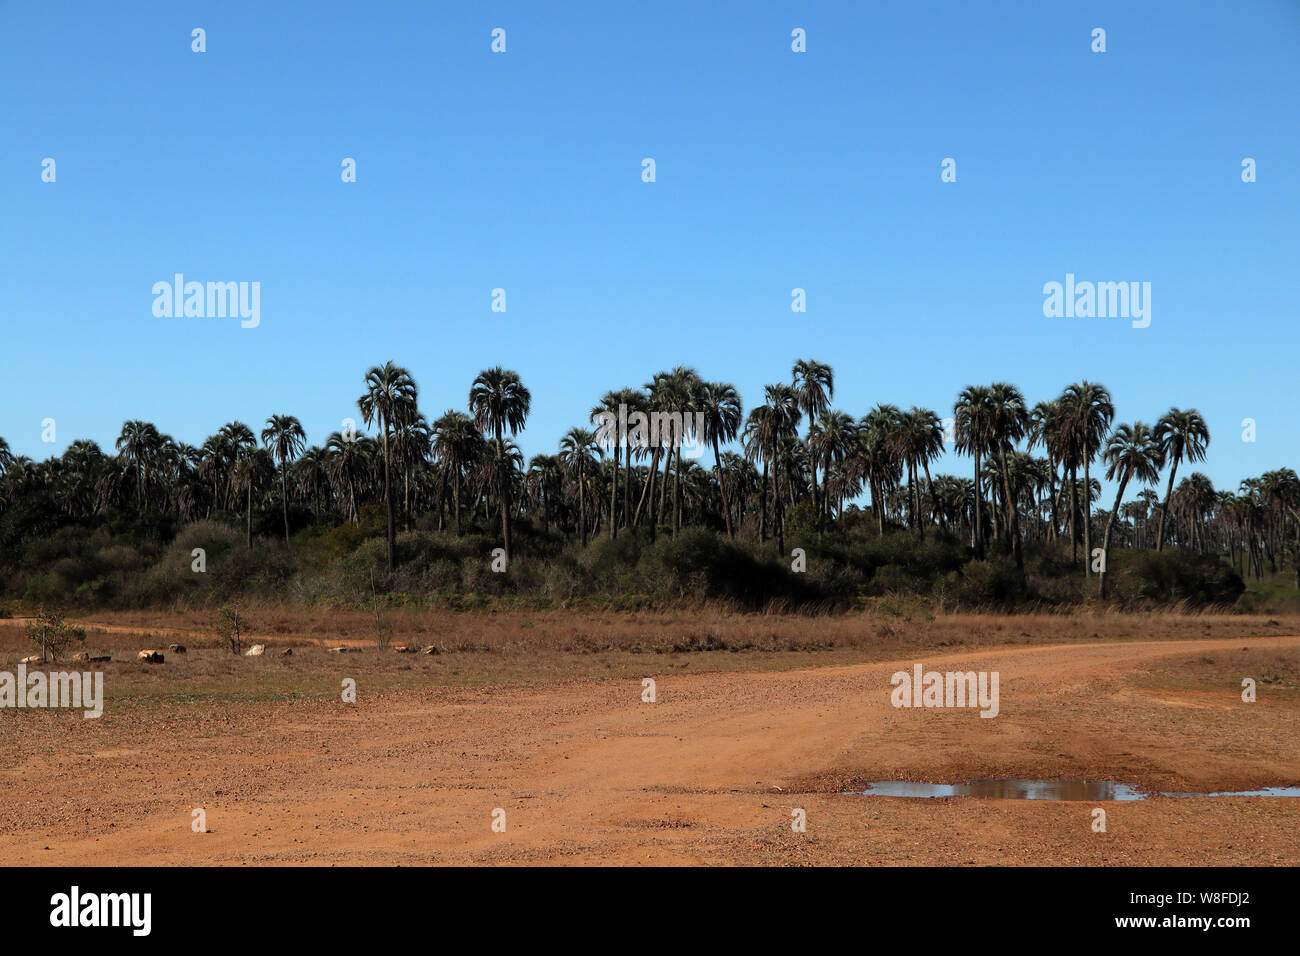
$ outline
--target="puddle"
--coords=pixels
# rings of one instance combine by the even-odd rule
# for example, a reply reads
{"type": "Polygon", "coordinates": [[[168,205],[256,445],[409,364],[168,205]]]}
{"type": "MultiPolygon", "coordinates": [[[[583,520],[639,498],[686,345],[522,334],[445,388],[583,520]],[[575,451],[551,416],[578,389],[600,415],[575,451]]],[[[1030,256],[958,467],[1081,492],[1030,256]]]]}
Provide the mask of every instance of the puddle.
{"type": "Polygon", "coordinates": [[[1270,797],[1289,797],[1293,798],[1300,797],[1300,787],[1268,787],[1257,790],[1247,791],[1199,793],[1164,792],[1160,795],[1172,797],[1226,797],[1247,796],[1270,797]]]}
{"type": "MultiPolygon", "coordinates": [[[[1129,784],[1108,781],[1009,779],[975,779],[962,784],[939,784],[904,781],[878,781],[870,783],[859,795],[916,798],[964,797],[1070,801],[1128,801],[1145,799],[1150,795],[1129,784]]],[[[1200,793],[1160,792],[1163,797],[1218,797],[1227,796],[1300,797],[1300,787],[1269,787],[1252,791],[1200,793]]]]}

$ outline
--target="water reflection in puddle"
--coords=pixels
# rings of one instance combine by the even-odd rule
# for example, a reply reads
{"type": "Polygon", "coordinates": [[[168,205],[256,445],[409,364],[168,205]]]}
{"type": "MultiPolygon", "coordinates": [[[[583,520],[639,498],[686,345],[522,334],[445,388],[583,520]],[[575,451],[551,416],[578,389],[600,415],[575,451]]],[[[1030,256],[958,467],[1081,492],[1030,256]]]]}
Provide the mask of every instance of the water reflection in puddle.
{"type": "MultiPolygon", "coordinates": [[[[939,784],[904,781],[878,781],[869,783],[861,795],[918,798],[967,797],[1070,801],[1128,801],[1145,799],[1150,795],[1128,784],[1109,781],[1018,779],[977,779],[961,784],[939,784]]],[[[1201,793],[1162,792],[1161,796],[1180,797],[1256,796],[1263,797],[1300,797],[1300,787],[1269,787],[1252,791],[1201,793]]]]}

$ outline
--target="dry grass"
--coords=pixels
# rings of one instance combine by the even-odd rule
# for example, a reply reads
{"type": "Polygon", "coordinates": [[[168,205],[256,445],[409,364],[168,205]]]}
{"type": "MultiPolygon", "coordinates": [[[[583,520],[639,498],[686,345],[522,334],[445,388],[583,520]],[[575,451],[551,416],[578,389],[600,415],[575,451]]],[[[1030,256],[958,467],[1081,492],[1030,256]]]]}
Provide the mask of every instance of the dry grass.
{"type": "MultiPolygon", "coordinates": [[[[194,612],[106,612],[78,622],[86,628],[85,650],[113,656],[110,663],[87,665],[105,670],[108,702],[133,708],[202,703],[288,701],[338,696],[342,678],[352,677],[377,692],[437,687],[479,687],[550,684],[612,677],[639,677],[648,670],[694,673],[761,671],[888,660],[952,649],[1162,639],[1179,640],[1300,633],[1300,619],[1220,614],[1102,612],[1061,615],[930,614],[914,609],[879,605],[868,611],[835,616],[744,614],[715,610],[628,613],[555,611],[448,612],[397,610],[384,615],[393,642],[417,647],[434,643],[442,652],[434,656],[378,650],[373,643],[374,623],[369,612],[270,607],[248,610],[249,641],[267,644],[265,657],[237,658],[222,648],[211,627],[211,614],[194,612]],[[188,654],[167,653],[163,666],[136,663],[135,652],[146,647],[166,648],[171,641],[187,645],[188,654]],[[359,647],[359,653],[335,654],[326,649],[337,644],[359,647]]],[[[20,621],[0,621],[0,661],[12,663],[33,651],[20,621]]],[[[1242,660],[1225,664],[1229,671],[1271,676],[1268,665],[1242,660]]],[[[1179,680],[1192,676],[1180,673],[1150,679],[1179,680]]]]}

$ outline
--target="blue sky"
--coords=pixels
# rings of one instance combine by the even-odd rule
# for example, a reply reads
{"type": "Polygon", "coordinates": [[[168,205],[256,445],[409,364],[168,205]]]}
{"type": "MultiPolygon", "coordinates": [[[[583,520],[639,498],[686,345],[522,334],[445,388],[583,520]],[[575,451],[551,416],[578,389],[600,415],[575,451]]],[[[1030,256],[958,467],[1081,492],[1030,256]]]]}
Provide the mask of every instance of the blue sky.
{"type": "MultiPolygon", "coordinates": [[[[836,369],[835,405],[858,416],[880,401],[950,410],[962,385],[1010,379],[1034,402],[1083,377],[1109,386],[1121,420],[1154,420],[1171,405],[1200,408],[1214,435],[1205,471],[1219,487],[1300,459],[1294,382],[1300,139],[1300,2],[1256,0],[1234,4],[1136,3],[554,3],[21,3],[0,1],[0,255],[0,431],[16,453],[42,459],[85,437],[110,450],[124,420],[138,417],[193,445],[233,418],[259,428],[270,413],[297,414],[315,443],[353,416],[365,369],[391,358],[413,370],[428,415],[464,405],[472,376],[496,363],[518,370],[534,396],[522,449],[548,452],[607,389],[646,383],[655,371],[683,363],[737,386],[748,407],[799,358],[820,358],[836,369]],[[1123,319],[1045,319],[1042,286],[1071,272],[1081,280],[1151,282],[1152,325],[1139,330],[1123,319]],[[190,280],[261,282],[261,326],[244,330],[237,319],[154,317],[152,285],[180,271],[190,280]],[[342,158],[357,159],[357,183],[340,182],[342,158]],[[791,313],[792,288],[807,289],[808,312],[791,313]],[[957,183],[939,181],[944,157],[957,160],[957,183]],[[1242,158],[1257,160],[1258,182],[1241,182],[1242,158]],[[191,52],[192,28],[206,29],[207,53],[191,52]],[[790,51],[793,28],[807,30],[807,53],[790,51]],[[494,27],[506,29],[507,53],[490,52],[494,27]],[[657,182],[641,182],[642,158],[656,159],[657,182]],[[1107,52],[1091,52],[1093,28],[1107,30],[1107,52]],[[1241,419],[1257,421],[1257,442],[1241,441],[1241,419]],[[40,181],[44,157],[56,159],[57,182],[40,181]],[[506,314],[489,310],[495,287],[507,292],[506,314]],[[43,418],[57,421],[56,442],[41,442],[43,418]]],[[[968,473],[969,460],[947,455],[937,470],[968,473]]]]}

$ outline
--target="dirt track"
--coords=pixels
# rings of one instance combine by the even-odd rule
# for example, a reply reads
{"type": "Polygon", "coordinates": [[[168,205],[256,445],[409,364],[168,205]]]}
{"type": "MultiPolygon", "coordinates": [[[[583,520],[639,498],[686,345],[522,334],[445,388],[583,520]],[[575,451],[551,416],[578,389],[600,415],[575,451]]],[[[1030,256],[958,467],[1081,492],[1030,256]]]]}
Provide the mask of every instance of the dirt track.
{"type": "MultiPolygon", "coordinates": [[[[841,795],[841,789],[871,779],[957,780],[1008,776],[1108,779],[1164,789],[1199,791],[1300,784],[1300,706],[1261,687],[1259,702],[1242,704],[1239,689],[1142,689],[1129,677],[1163,661],[1237,650],[1249,641],[1232,639],[999,648],[922,658],[927,668],[1000,671],[1001,714],[990,721],[973,710],[900,710],[889,705],[889,676],[917,659],[775,672],[687,674],[646,670],[657,682],[657,703],[642,703],[639,680],[554,683],[542,689],[434,690],[367,696],[361,675],[357,704],[321,700],[166,708],[142,725],[138,711],[83,721],[65,713],[28,714],[28,753],[5,755],[0,777],[0,864],[841,863],[884,864],[1300,864],[1300,800],[1249,798],[1169,799],[1107,804],[1108,832],[1091,832],[1093,804],[964,799],[923,801],[841,795]],[[191,832],[191,809],[204,808],[209,833],[191,832]],[[791,808],[807,812],[807,833],[791,832],[791,808]],[[491,832],[493,809],[506,812],[506,833],[491,832]]],[[[1250,647],[1295,652],[1300,637],[1249,638],[1250,647]]]]}

